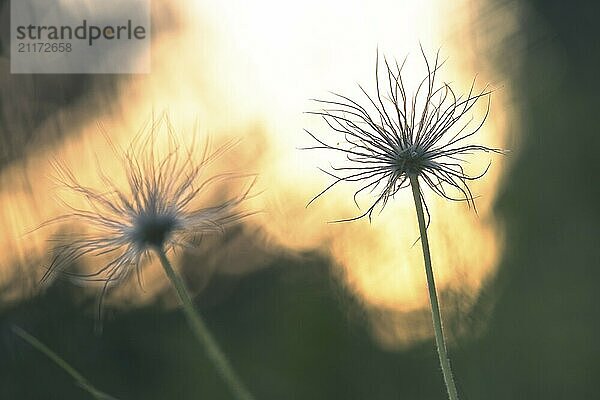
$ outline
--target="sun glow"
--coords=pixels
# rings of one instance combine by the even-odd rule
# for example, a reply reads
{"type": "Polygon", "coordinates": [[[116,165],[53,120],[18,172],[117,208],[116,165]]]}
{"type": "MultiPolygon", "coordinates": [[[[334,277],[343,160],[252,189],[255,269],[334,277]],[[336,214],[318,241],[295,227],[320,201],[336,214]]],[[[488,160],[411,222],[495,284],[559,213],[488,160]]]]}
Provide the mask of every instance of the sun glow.
{"type": "MultiPolygon", "coordinates": [[[[416,338],[407,334],[398,317],[425,308],[428,302],[420,245],[412,245],[419,236],[410,191],[398,195],[370,225],[367,220],[341,224],[326,224],[332,220],[357,215],[350,187],[340,187],[306,208],[308,201],[332,181],[315,167],[330,165],[324,153],[297,150],[314,142],[302,129],[319,130],[326,129],[318,118],[303,113],[316,108],[309,98],[326,98],[329,91],[351,94],[357,93],[357,83],[373,87],[376,52],[401,60],[409,54],[408,72],[422,77],[419,43],[432,56],[439,47],[443,58],[449,58],[442,76],[464,91],[478,71],[481,86],[494,79],[490,68],[472,61],[468,40],[447,34],[447,15],[450,6],[439,0],[420,2],[388,1],[284,2],[236,0],[218,3],[198,0],[193,2],[153,2],[152,73],[118,80],[117,93],[106,110],[89,111],[85,101],[62,110],[46,123],[49,127],[60,121],[65,130],[63,140],[28,154],[26,158],[3,169],[0,178],[0,221],[5,233],[0,261],[6,283],[20,270],[8,266],[24,265],[41,274],[51,228],[26,233],[42,222],[62,214],[62,208],[49,196],[55,186],[49,161],[55,156],[71,164],[82,181],[91,186],[102,184],[96,176],[96,154],[106,174],[118,174],[119,165],[112,163],[110,147],[100,132],[99,124],[117,144],[125,145],[154,110],[167,110],[175,127],[188,138],[196,125],[201,134],[212,136],[216,145],[229,138],[241,138],[241,143],[214,165],[214,170],[230,170],[260,174],[259,186],[266,191],[252,200],[252,207],[265,211],[248,220],[247,229],[260,232],[261,241],[252,244],[263,248],[250,264],[259,266],[268,252],[318,251],[331,256],[340,277],[369,310],[392,311],[394,317],[374,323],[375,334],[392,347],[416,338]],[[71,114],[84,115],[83,123],[71,123],[71,114]]],[[[495,163],[487,177],[471,186],[475,194],[484,194],[477,201],[479,216],[463,204],[441,201],[426,193],[432,216],[431,235],[433,262],[439,290],[457,289],[472,301],[487,278],[494,272],[502,245],[501,230],[490,214],[502,163],[495,163]]],[[[503,147],[504,133],[503,93],[493,95],[491,116],[477,140],[490,146],[503,147]]],[[[163,282],[150,272],[146,298],[163,282]]],[[[488,164],[488,157],[472,164],[473,172],[488,164]]],[[[460,7],[455,5],[453,17],[461,19],[460,7]]],[[[431,334],[426,328],[420,337],[431,334]]]]}

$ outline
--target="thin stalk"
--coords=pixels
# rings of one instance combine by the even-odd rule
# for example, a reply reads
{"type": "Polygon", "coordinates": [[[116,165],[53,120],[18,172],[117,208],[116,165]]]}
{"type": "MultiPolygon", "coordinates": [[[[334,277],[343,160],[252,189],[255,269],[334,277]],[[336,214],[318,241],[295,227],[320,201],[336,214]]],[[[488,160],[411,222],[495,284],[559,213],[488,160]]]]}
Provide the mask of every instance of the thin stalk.
{"type": "Polygon", "coordinates": [[[418,221],[422,246],[428,288],[432,313],[432,317],[436,344],[438,354],[445,384],[450,400],[457,400],[459,399],[452,372],[448,356],[442,324],[440,309],[436,291],[434,276],[432,266],[425,219],[423,208],[423,200],[421,195],[417,176],[411,176],[410,180],[418,221]]]}
{"type": "Polygon", "coordinates": [[[18,326],[12,326],[12,330],[15,334],[46,356],[75,380],[78,385],[92,396],[95,400],[117,400],[117,399],[95,388],[86,378],[59,356],[39,340],[18,326]]]}
{"type": "Polygon", "coordinates": [[[167,276],[170,280],[174,287],[182,304],[185,315],[192,330],[197,339],[204,347],[208,356],[236,399],[241,400],[253,400],[254,398],[246,388],[231,366],[228,360],[219,347],[200,315],[196,312],[189,292],[184,282],[177,272],[172,267],[163,249],[158,248],[156,251],[167,276]]]}

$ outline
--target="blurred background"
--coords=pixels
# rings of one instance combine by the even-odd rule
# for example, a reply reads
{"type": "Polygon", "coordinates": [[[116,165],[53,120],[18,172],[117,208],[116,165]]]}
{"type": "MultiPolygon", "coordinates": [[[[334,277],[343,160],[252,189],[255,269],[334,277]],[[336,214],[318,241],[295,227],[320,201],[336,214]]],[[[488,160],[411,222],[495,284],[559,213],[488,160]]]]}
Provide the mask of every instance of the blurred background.
{"type": "Polygon", "coordinates": [[[195,341],[159,268],[147,266],[145,292],[133,282],[109,294],[102,335],[93,333],[97,289],[60,281],[41,289],[39,279],[51,251],[48,241],[55,229],[27,232],[62,212],[53,199],[48,160],[56,156],[69,162],[85,182],[97,183],[87,157],[98,153],[109,173],[115,168],[98,127],[106,130],[116,142],[126,143],[154,109],[167,110],[184,134],[194,122],[217,143],[232,137],[243,140],[216,168],[234,165],[235,169],[259,173],[263,195],[248,207],[264,210],[261,215],[203,244],[201,256],[184,255],[176,260],[196,296],[196,304],[231,361],[257,399],[440,399],[446,396],[434,346],[419,246],[410,246],[417,237],[412,205],[402,196],[373,221],[331,226],[325,222],[358,213],[345,189],[306,209],[305,204],[329,182],[315,167],[328,165],[327,158],[297,150],[310,142],[301,128],[322,129],[322,125],[301,113],[315,108],[307,99],[328,97],[327,90],[355,93],[357,83],[373,86],[376,48],[389,57],[420,63],[419,42],[432,56],[439,47],[446,64],[443,77],[464,90],[476,74],[481,87],[489,82],[493,90],[491,115],[478,141],[511,150],[506,157],[492,159],[492,172],[475,185],[480,215],[460,204],[445,205],[432,197],[432,248],[455,375],[462,399],[597,399],[600,351],[600,326],[595,286],[600,277],[598,183],[599,114],[596,110],[600,48],[596,20],[600,7],[596,2],[521,1],[395,2],[390,1],[329,3],[231,2],[221,6],[206,2],[152,1],[152,73],[148,75],[10,75],[8,1],[0,0],[0,226],[4,235],[0,248],[0,399],[80,399],[89,397],[62,370],[11,332],[12,325],[19,325],[45,343],[102,390],[120,399],[229,398],[228,393],[195,341]]]}

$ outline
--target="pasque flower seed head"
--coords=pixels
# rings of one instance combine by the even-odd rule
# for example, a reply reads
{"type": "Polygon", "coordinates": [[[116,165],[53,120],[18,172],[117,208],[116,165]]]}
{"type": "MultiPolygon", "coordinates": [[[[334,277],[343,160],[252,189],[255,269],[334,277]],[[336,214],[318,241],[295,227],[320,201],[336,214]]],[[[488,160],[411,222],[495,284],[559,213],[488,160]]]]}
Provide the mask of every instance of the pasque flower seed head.
{"type": "Polygon", "coordinates": [[[370,95],[363,87],[359,86],[365,97],[364,105],[344,95],[334,94],[335,98],[331,100],[314,100],[325,107],[320,111],[309,112],[323,118],[337,140],[329,140],[307,131],[319,144],[308,149],[324,149],[344,154],[347,162],[323,171],[334,178],[334,182],[312,199],[311,203],[340,182],[350,182],[359,184],[353,199],[358,206],[358,196],[365,192],[376,192],[376,199],[365,212],[355,217],[341,220],[336,222],[356,220],[366,216],[370,219],[378,205],[382,210],[389,200],[401,189],[410,186],[410,176],[416,176],[424,181],[433,192],[449,200],[465,200],[474,207],[473,196],[466,182],[480,178],[487,170],[475,176],[467,174],[463,168],[463,156],[478,152],[502,152],[498,149],[467,143],[483,126],[489,111],[490,92],[485,88],[478,92],[474,92],[475,80],[466,95],[458,95],[448,83],[437,84],[436,76],[442,64],[437,54],[432,66],[423,51],[427,71],[412,97],[408,95],[402,73],[403,64],[391,63],[384,59],[385,73],[381,78],[379,56],[376,61],[376,89],[374,95],[370,95]],[[474,123],[471,113],[480,99],[487,99],[487,110],[481,119],[474,123]]]}
{"type": "Polygon", "coordinates": [[[119,282],[135,270],[139,280],[142,267],[154,249],[166,252],[178,248],[187,249],[195,247],[203,235],[222,232],[224,228],[253,213],[241,209],[242,202],[248,198],[252,183],[238,195],[209,206],[199,206],[195,200],[211,186],[229,179],[246,178],[253,176],[228,173],[205,177],[206,167],[232,147],[234,143],[230,142],[210,153],[209,142],[201,155],[195,154],[195,146],[184,147],[179,143],[167,116],[163,115],[136,136],[127,149],[119,150],[109,141],[122,164],[127,181],[126,189],[121,188],[98,167],[98,173],[105,187],[96,189],[82,185],[69,167],[59,161],[53,162],[59,184],[83,198],[88,203],[85,209],[69,206],[69,213],[47,222],[46,224],[68,221],[84,224],[87,233],[54,236],[54,257],[42,279],[44,281],[59,273],[78,280],[104,282],[103,295],[111,283],[119,282]],[[107,256],[109,261],[94,272],[87,274],[69,272],[68,268],[84,256],[107,256]],[[158,151],[155,136],[160,129],[166,129],[168,133],[168,143],[163,152],[158,151]]]}

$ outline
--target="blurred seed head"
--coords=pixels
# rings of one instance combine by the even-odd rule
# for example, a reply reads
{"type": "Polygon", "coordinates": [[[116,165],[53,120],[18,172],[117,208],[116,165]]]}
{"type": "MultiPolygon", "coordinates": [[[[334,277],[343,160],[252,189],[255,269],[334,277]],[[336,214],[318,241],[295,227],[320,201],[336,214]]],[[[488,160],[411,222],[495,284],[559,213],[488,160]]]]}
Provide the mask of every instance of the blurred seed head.
{"type": "Polygon", "coordinates": [[[77,281],[103,283],[99,306],[101,313],[102,299],[110,285],[123,281],[135,271],[141,285],[141,270],[154,251],[195,250],[204,235],[223,233],[225,228],[252,214],[242,209],[242,203],[247,199],[254,182],[253,176],[230,173],[206,176],[206,168],[236,144],[231,141],[211,152],[210,141],[206,142],[199,158],[196,152],[196,143],[186,146],[180,143],[167,115],[163,114],[147,123],[124,150],[119,148],[106,137],[115,155],[122,165],[127,182],[126,189],[118,188],[114,180],[103,172],[100,160],[96,160],[98,174],[105,187],[93,188],[82,185],[71,168],[57,159],[53,163],[57,180],[61,187],[85,200],[87,208],[75,207],[61,200],[65,207],[69,209],[68,213],[48,221],[43,225],[71,222],[83,224],[85,233],[55,235],[51,240],[55,243],[53,259],[42,279],[43,283],[58,274],[77,281]],[[197,198],[210,187],[231,179],[249,179],[250,183],[240,194],[213,205],[197,205],[197,198]],[[84,274],[68,271],[82,257],[95,256],[110,260],[93,272],[84,274]],[[165,129],[168,136],[167,145],[160,149],[156,142],[157,133],[165,129]]]}
{"type": "Polygon", "coordinates": [[[351,182],[360,185],[354,195],[354,203],[360,208],[358,197],[365,193],[375,193],[375,199],[363,213],[355,217],[340,220],[335,222],[353,221],[364,217],[371,219],[376,208],[382,210],[390,199],[403,188],[410,186],[410,177],[418,177],[436,194],[448,200],[465,201],[474,207],[474,197],[467,183],[483,176],[489,167],[477,175],[468,175],[463,167],[465,156],[481,152],[502,153],[500,150],[468,142],[481,129],[488,116],[490,107],[490,92],[487,87],[475,92],[475,78],[467,95],[458,95],[449,83],[437,83],[437,73],[444,63],[439,61],[439,51],[432,64],[421,47],[422,56],[426,65],[426,74],[411,97],[407,92],[402,71],[405,61],[401,64],[383,59],[385,70],[382,78],[380,71],[380,62],[377,54],[375,74],[376,91],[371,95],[359,85],[366,99],[362,104],[344,95],[333,93],[334,100],[314,100],[325,107],[320,111],[309,112],[323,118],[336,140],[323,139],[306,130],[319,144],[307,149],[321,149],[344,154],[347,164],[331,166],[331,170],[321,170],[334,178],[333,182],[311,200],[309,204],[341,182],[351,182]],[[472,114],[476,105],[482,99],[487,100],[487,107],[483,116],[476,121],[472,114]]]}

